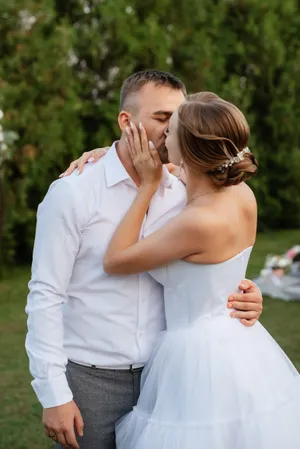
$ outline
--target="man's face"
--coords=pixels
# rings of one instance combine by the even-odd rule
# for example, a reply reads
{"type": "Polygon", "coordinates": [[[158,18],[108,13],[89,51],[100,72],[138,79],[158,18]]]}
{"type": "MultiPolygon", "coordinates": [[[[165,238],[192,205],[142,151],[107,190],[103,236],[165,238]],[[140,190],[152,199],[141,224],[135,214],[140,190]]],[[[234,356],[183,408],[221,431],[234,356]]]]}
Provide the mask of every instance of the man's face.
{"type": "Polygon", "coordinates": [[[174,164],[179,166],[180,164],[181,158],[181,154],[178,136],[178,123],[179,119],[178,114],[178,113],[177,109],[171,117],[169,123],[169,125],[165,132],[166,138],[165,144],[166,146],[169,158],[169,161],[174,164]]]}
{"type": "Polygon", "coordinates": [[[148,139],[152,141],[159,153],[161,159],[163,163],[169,162],[168,157],[168,153],[165,146],[165,131],[168,126],[169,120],[174,111],[185,101],[185,97],[181,90],[175,90],[168,86],[157,86],[153,83],[148,83],[137,93],[136,103],[137,101],[137,113],[132,115],[132,120],[137,127],[140,121],[146,130],[148,139]]]}

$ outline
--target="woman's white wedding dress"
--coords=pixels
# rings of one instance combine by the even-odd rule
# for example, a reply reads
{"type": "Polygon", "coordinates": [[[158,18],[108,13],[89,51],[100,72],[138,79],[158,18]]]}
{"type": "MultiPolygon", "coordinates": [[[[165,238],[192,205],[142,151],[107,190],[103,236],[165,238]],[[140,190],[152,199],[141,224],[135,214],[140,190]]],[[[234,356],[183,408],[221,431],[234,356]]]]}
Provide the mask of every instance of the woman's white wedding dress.
{"type": "Polygon", "coordinates": [[[167,330],[161,334],[151,357],[142,374],[141,394],[137,406],[116,425],[117,449],[300,449],[300,375],[282,350],[259,322],[252,327],[245,327],[238,320],[230,318],[230,311],[226,306],[228,297],[244,277],[251,250],[248,248],[228,261],[212,265],[200,265],[179,261],[152,271],[153,277],[164,286],[167,330]]]}

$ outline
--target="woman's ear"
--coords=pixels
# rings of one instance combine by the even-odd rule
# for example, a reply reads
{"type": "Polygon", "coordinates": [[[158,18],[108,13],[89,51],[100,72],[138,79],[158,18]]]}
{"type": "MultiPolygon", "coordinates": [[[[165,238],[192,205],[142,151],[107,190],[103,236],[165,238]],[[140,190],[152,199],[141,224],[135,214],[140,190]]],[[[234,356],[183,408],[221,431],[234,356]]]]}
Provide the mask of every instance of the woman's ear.
{"type": "Polygon", "coordinates": [[[125,111],[121,111],[119,114],[118,119],[118,123],[121,131],[124,132],[126,127],[129,126],[130,126],[131,116],[131,115],[129,112],[125,111]]]}

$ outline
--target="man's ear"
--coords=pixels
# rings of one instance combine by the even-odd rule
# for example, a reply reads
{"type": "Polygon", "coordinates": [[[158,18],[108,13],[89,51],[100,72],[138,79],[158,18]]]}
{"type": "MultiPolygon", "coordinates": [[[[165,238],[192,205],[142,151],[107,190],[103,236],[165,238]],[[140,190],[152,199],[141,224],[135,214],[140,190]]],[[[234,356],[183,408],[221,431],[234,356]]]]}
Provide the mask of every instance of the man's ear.
{"type": "Polygon", "coordinates": [[[121,111],[119,114],[118,119],[118,123],[121,131],[124,132],[126,127],[130,126],[130,122],[132,117],[130,112],[125,111],[121,111]]]}

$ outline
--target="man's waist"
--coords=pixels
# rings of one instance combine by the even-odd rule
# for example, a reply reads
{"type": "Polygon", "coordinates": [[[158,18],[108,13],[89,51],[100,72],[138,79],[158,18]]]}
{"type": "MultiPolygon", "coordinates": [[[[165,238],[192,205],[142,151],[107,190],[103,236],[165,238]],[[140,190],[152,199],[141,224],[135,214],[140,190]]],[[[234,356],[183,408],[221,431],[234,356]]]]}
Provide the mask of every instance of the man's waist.
{"type": "Polygon", "coordinates": [[[124,364],[117,365],[119,364],[113,365],[97,365],[83,362],[71,359],[68,360],[71,362],[80,365],[95,369],[114,370],[122,370],[134,371],[143,368],[145,364],[144,363],[128,364],[124,364]]]}
{"type": "Polygon", "coordinates": [[[100,332],[92,332],[89,334],[78,333],[68,324],[65,329],[64,340],[64,349],[67,359],[78,363],[113,369],[128,369],[132,365],[144,365],[151,353],[154,343],[162,330],[159,326],[148,326],[131,332],[126,329],[121,329],[114,325],[110,331],[108,326],[100,332]],[[108,335],[112,337],[107,338],[108,335]]]}
{"type": "Polygon", "coordinates": [[[132,341],[127,344],[129,345],[120,345],[116,347],[113,345],[104,348],[99,345],[99,348],[80,347],[69,344],[66,341],[64,347],[66,356],[68,360],[83,366],[92,367],[99,369],[124,370],[129,370],[132,368],[144,366],[150,355],[152,350],[154,341],[148,340],[139,346],[134,346],[132,341]]]}

